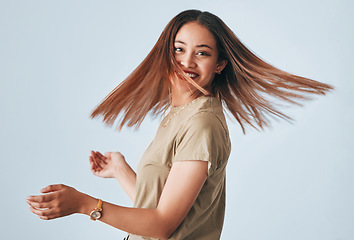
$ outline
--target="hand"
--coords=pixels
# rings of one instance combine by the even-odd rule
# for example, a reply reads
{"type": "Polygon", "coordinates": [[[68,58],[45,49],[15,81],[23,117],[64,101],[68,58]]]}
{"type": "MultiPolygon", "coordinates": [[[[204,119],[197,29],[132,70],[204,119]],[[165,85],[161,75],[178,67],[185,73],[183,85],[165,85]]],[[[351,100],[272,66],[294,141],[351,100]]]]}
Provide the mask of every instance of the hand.
{"type": "Polygon", "coordinates": [[[81,210],[81,206],[86,196],[88,196],[78,191],[71,187],[64,185],[61,184],[57,185],[50,185],[42,189],[41,192],[44,195],[30,196],[26,198],[26,202],[30,205],[30,209],[34,214],[38,215],[41,219],[48,220],[66,216],[75,213],[79,213],[81,210]]]}
{"type": "Polygon", "coordinates": [[[89,159],[91,166],[91,170],[94,175],[105,178],[117,178],[117,177],[119,170],[127,164],[124,157],[121,153],[117,152],[111,152],[105,153],[105,157],[99,152],[97,152],[91,151],[91,155],[89,159]]]}

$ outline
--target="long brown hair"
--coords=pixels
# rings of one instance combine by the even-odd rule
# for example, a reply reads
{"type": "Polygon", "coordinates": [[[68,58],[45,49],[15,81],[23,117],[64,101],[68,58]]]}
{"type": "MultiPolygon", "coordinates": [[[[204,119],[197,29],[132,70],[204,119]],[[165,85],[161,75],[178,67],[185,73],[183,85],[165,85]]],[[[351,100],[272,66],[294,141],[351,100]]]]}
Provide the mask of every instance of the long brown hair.
{"type": "Polygon", "coordinates": [[[221,74],[216,74],[212,82],[212,94],[218,98],[239,123],[245,133],[245,125],[249,125],[255,128],[263,128],[269,125],[269,117],[275,116],[290,120],[288,116],[276,109],[274,100],[279,99],[290,103],[299,104],[298,99],[309,99],[309,94],[324,94],[333,87],[327,84],[291,74],[276,68],[262,60],[245,47],[236,36],[221,19],[210,13],[197,10],[187,10],[179,14],[168,23],[152,50],[140,65],[102,101],[91,114],[92,118],[102,115],[105,123],[111,127],[117,118],[121,114],[118,124],[120,129],[125,125],[139,127],[146,115],[151,111],[153,115],[158,115],[164,112],[170,105],[169,89],[175,77],[181,77],[197,87],[201,93],[208,94],[190,78],[183,74],[174,57],[174,43],[177,32],[185,23],[195,21],[204,26],[212,33],[216,41],[220,60],[227,60],[227,64],[221,74]]]}

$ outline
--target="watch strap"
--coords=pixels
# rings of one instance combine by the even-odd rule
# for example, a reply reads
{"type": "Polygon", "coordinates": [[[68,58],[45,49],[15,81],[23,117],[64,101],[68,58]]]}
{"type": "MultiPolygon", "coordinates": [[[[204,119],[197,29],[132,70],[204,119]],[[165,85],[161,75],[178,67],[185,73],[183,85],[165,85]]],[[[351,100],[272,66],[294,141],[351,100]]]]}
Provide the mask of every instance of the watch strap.
{"type": "Polygon", "coordinates": [[[95,208],[99,211],[102,211],[102,206],[103,202],[100,198],[98,201],[97,208],[95,208]]]}

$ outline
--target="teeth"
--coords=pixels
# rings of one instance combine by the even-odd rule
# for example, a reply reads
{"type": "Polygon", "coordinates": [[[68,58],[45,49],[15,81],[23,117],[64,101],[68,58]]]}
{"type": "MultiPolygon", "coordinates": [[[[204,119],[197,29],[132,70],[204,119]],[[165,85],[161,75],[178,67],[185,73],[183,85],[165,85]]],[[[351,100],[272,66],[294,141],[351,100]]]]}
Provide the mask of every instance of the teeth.
{"type": "Polygon", "coordinates": [[[186,75],[192,78],[199,76],[197,74],[187,73],[186,74],[186,75]]]}

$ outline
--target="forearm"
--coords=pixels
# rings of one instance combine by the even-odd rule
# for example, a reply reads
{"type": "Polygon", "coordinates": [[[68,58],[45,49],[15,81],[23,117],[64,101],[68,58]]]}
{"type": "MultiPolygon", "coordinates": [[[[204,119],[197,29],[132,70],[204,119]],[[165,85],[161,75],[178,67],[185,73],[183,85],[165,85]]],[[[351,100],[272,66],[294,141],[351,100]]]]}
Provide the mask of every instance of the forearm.
{"type": "MultiPolygon", "coordinates": [[[[168,229],[172,227],[167,220],[161,212],[157,209],[128,208],[112,204],[107,202],[103,202],[103,207],[102,216],[99,220],[105,223],[116,228],[133,234],[150,237],[162,239],[167,239],[175,229],[168,229]]],[[[97,203],[97,199],[94,198],[87,195],[85,195],[81,204],[80,212],[87,215],[90,215],[90,212],[96,207],[97,203]]]]}
{"type": "MultiPolygon", "coordinates": [[[[158,203],[157,209],[129,208],[118,206],[105,202],[103,204],[102,221],[114,227],[133,234],[163,239],[167,239],[178,227],[189,212],[199,193],[207,177],[207,163],[203,161],[184,161],[175,163],[171,170],[158,203]]],[[[90,215],[91,211],[97,207],[98,200],[71,187],[61,184],[54,184],[41,189],[41,195],[27,197],[26,200],[30,206],[30,210],[44,220],[48,220],[66,216],[76,213],[80,213],[90,215]]],[[[134,176],[133,171],[129,172],[134,176]]]]}
{"type": "Polygon", "coordinates": [[[136,191],[136,174],[132,168],[127,164],[125,164],[119,168],[117,173],[115,177],[127,194],[134,203],[136,191]]]}

